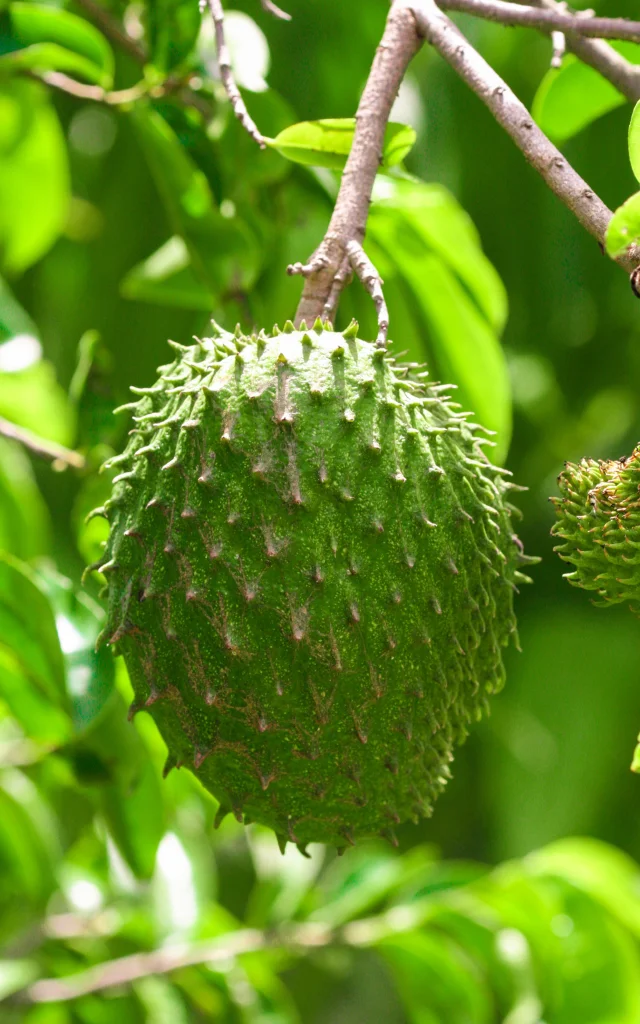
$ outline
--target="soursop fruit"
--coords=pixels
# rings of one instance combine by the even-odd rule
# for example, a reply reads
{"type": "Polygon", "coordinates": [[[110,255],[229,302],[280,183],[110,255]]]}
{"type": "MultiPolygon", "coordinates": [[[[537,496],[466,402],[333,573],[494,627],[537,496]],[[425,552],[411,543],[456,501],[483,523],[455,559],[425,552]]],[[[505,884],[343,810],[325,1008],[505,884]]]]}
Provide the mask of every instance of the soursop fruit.
{"type": "Polygon", "coordinates": [[[355,323],[341,335],[319,321],[309,330],[292,325],[250,338],[214,327],[213,337],[178,349],[177,357],[131,406],[135,425],[115,479],[113,494],[103,510],[112,528],[100,570],[108,578],[109,612],[103,639],[123,653],[137,697],[132,711],[149,710],[170,750],[167,768],[188,766],[220,802],[220,813],[272,827],[282,844],[333,843],[340,849],[362,837],[383,835],[395,842],[394,825],[429,814],[449,775],[453,749],[504,683],[503,648],[516,633],[512,599],[526,558],[512,528],[506,472],[491,465],[484,454],[478,428],[420,368],[399,365],[387,351],[358,338],[355,323]]]}
{"type": "Polygon", "coordinates": [[[608,605],[626,602],[636,611],[640,611],[640,445],[630,457],[619,460],[599,461],[584,458],[578,465],[568,463],[558,481],[562,498],[552,498],[556,508],[557,520],[551,532],[562,541],[555,549],[561,558],[576,567],[565,576],[571,584],[594,592],[594,605],[608,605]]]}

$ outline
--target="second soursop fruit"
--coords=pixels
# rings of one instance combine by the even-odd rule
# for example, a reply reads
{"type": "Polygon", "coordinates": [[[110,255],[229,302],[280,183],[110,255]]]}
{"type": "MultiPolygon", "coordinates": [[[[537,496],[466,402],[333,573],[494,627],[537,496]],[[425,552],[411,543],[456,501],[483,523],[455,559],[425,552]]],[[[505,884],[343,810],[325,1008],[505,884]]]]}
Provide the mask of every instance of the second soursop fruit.
{"type": "Polygon", "coordinates": [[[221,331],[180,352],[133,406],[135,425],[105,510],[112,528],[101,570],[109,580],[109,615],[104,637],[123,653],[137,695],[134,710],[148,709],[171,751],[167,767],[187,765],[220,802],[221,812],[270,826],[284,843],[328,842],[341,848],[361,837],[393,834],[393,826],[429,813],[449,774],[452,751],[504,681],[502,650],[516,630],[512,600],[525,558],[512,530],[505,473],[487,462],[478,432],[441,388],[371,343],[357,339],[355,324],[342,335],[317,323],[312,331],[286,328],[250,338],[221,331]]]}

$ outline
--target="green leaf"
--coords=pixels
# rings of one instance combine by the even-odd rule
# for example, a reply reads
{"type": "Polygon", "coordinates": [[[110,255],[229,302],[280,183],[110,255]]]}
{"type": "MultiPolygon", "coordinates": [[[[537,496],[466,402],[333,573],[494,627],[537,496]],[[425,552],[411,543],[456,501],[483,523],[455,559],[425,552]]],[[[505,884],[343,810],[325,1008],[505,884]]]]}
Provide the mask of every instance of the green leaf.
{"type": "Polygon", "coordinates": [[[32,431],[38,436],[65,445],[71,444],[73,439],[75,417],[66,395],[56,381],[53,367],[48,362],[40,361],[24,370],[7,373],[0,372],[0,415],[11,421],[32,431]]]}
{"type": "Polygon", "coordinates": [[[69,197],[69,178],[65,140],[56,114],[43,87],[33,82],[14,80],[0,85],[0,248],[2,265],[7,272],[19,273],[36,261],[49,249],[60,233],[66,220],[69,197]]]}
{"type": "Polygon", "coordinates": [[[640,938],[640,867],[630,856],[612,846],[596,839],[572,837],[557,841],[530,855],[523,862],[526,870],[537,876],[555,876],[563,879],[605,906],[624,926],[640,938]]]}
{"type": "Polygon", "coordinates": [[[0,913],[4,914],[14,901],[27,905],[11,907],[14,914],[21,915],[42,907],[54,887],[53,860],[56,852],[52,847],[51,823],[41,816],[42,800],[32,783],[22,773],[15,771],[5,773],[0,791],[0,913]]]}
{"type": "Polygon", "coordinates": [[[607,253],[614,259],[622,255],[632,245],[640,243],[640,191],[632,196],[620,207],[616,210],[607,228],[605,243],[607,253]]]}
{"type": "Polygon", "coordinates": [[[417,309],[422,315],[428,334],[428,364],[432,373],[443,381],[456,384],[459,389],[456,398],[466,410],[472,411],[482,425],[496,432],[498,445],[491,457],[499,463],[506,455],[511,434],[511,404],[509,378],[504,354],[496,334],[457,277],[441,258],[426,245],[425,241],[411,225],[410,221],[398,218],[394,212],[381,207],[369,221],[369,233],[410,290],[417,309]]]}
{"type": "Polygon", "coordinates": [[[628,141],[629,153],[632,169],[637,180],[640,181],[640,101],[634,108],[631,119],[629,128],[628,141]]]}
{"type": "Polygon", "coordinates": [[[153,875],[157,850],[166,828],[161,782],[151,761],[147,760],[143,765],[141,773],[132,786],[111,785],[101,790],[101,806],[110,833],[123,857],[137,878],[148,879],[153,875]]]}
{"type": "Polygon", "coordinates": [[[64,664],[52,608],[48,599],[39,586],[36,577],[28,567],[5,553],[0,553],[0,648],[9,652],[24,673],[49,701],[62,708],[68,708],[64,664]]]}
{"type": "Polygon", "coordinates": [[[147,6],[148,27],[152,64],[161,71],[166,72],[177,66],[189,56],[198,38],[201,21],[201,17],[198,5],[189,0],[156,0],[147,6]]]}
{"type": "MultiPolygon", "coordinates": [[[[334,169],[342,169],[351,150],[355,129],[355,118],[325,119],[298,123],[283,130],[273,140],[267,140],[268,144],[274,148],[289,160],[306,165],[328,167],[334,169]]],[[[388,168],[398,165],[404,160],[414,145],[417,136],[415,130],[409,126],[390,122],[386,128],[382,157],[382,166],[388,168]]]]}
{"type": "Polygon", "coordinates": [[[14,36],[28,48],[42,44],[54,44],[54,50],[40,49],[41,58],[48,59],[47,54],[55,60],[62,58],[62,51],[67,51],[82,59],[75,67],[69,65],[62,67],[56,63],[42,66],[42,70],[73,70],[108,89],[113,85],[114,59],[110,45],[100,31],[88,21],[59,7],[15,0],[9,7],[14,36]]]}
{"type": "Polygon", "coordinates": [[[191,257],[186,244],[180,236],[173,236],[153,254],[130,270],[121,283],[120,291],[125,298],[159,305],[210,312],[215,305],[216,296],[195,274],[191,265],[191,257]]]}
{"type": "Polygon", "coordinates": [[[20,445],[0,437],[0,548],[23,560],[28,560],[44,554],[48,549],[49,533],[48,511],[36,484],[29,459],[20,445]]]}
{"type": "Polygon", "coordinates": [[[236,217],[224,218],[217,209],[206,177],[193,161],[168,123],[150,106],[139,104],[130,114],[162,199],[173,231],[186,243],[194,273],[217,296],[231,289],[249,290],[256,279],[260,263],[260,257],[256,241],[246,225],[236,217]]]}
{"type": "Polygon", "coordinates": [[[625,103],[625,98],[611,83],[592,68],[571,55],[566,55],[561,68],[549,70],[541,82],[532,105],[532,113],[536,122],[549,137],[558,142],[566,141],[598,118],[625,103]]]}
{"type": "Polygon", "coordinates": [[[20,960],[0,960],[0,1002],[28,985],[39,975],[37,962],[24,959],[20,960]]]}
{"type": "Polygon", "coordinates": [[[469,291],[490,325],[499,334],[504,330],[508,315],[508,300],[506,290],[499,275],[482,249],[480,237],[471,219],[448,190],[442,186],[419,181],[380,179],[376,185],[371,215],[375,218],[377,209],[392,210],[416,232],[430,249],[437,253],[456,274],[469,291]]]}
{"type": "Polygon", "coordinates": [[[0,59],[0,76],[4,73],[14,73],[18,71],[31,71],[40,74],[52,71],[70,72],[104,87],[105,78],[104,73],[96,64],[84,57],[54,43],[36,43],[31,46],[5,54],[0,59]]]}
{"type": "Polygon", "coordinates": [[[491,1024],[494,1020],[491,996],[477,967],[465,951],[447,936],[413,932],[386,938],[377,945],[377,950],[390,967],[411,1021],[417,1024],[437,1024],[445,1020],[450,1024],[491,1024]]]}

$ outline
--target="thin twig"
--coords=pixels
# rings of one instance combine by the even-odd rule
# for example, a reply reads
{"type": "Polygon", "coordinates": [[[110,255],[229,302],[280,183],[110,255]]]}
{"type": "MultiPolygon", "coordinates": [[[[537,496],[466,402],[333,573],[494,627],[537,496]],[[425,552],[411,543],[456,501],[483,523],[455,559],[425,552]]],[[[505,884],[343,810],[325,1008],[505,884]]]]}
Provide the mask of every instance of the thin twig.
{"type": "Polygon", "coordinates": [[[389,327],[389,315],[383,291],[383,281],[377,269],[367,255],[361,245],[353,241],[346,246],[351,266],[356,273],[374,302],[378,318],[378,334],[376,343],[378,347],[386,347],[389,327]]]}
{"type": "Polygon", "coordinates": [[[0,418],[0,435],[20,443],[34,453],[59,463],[81,469],[85,468],[85,459],[81,454],[58,444],[37,436],[27,429],[19,427],[4,418],[0,418]]]}
{"type": "Polygon", "coordinates": [[[225,36],[224,15],[221,0],[200,0],[201,10],[209,10],[213,21],[215,30],[219,71],[221,80],[234,113],[239,122],[247,132],[258,144],[262,149],[266,148],[266,140],[249,114],[234,77],[230,56],[225,36]]]}
{"type": "Polygon", "coordinates": [[[63,73],[52,71],[34,77],[40,77],[47,85],[80,99],[101,102],[111,105],[125,105],[140,99],[149,93],[149,87],[146,82],[142,81],[127,89],[112,91],[108,91],[98,86],[93,86],[78,82],[63,73]]]}
{"type": "MultiPolygon", "coordinates": [[[[567,37],[567,48],[584,63],[590,66],[610,81],[627,100],[633,103],[640,101],[640,65],[633,64],[602,40],[585,38],[577,35],[567,37]]],[[[554,0],[529,0],[529,5],[550,10],[559,10],[561,5],[554,0]]],[[[566,13],[564,4],[562,10],[566,13]]]]}
{"type": "Polygon", "coordinates": [[[147,58],[144,48],[128,35],[122,26],[99,4],[92,0],[75,0],[78,4],[100,28],[104,35],[120,48],[128,53],[140,66],[146,63],[147,58]]]}
{"type": "Polygon", "coordinates": [[[357,111],[354,139],[342,178],[340,188],[327,234],[310,263],[315,264],[320,257],[324,261],[321,268],[307,277],[296,316],[296,322],[312,322],[320,315],[332,320],[340,291],[333,286],[345,260],[347,246],[352,240],[361,245],[364,238],[373,185],[380,166],[385,131],[390,112],[410,61],[421,45],[414,17],[408,3],[394,0],[386,24],[385,30],[357,111]]]}
{"type": "MultiPolygon", "coordinates": [[[[533,167],[538,171],[551,189],[574,214],[583,226],[603,245],[612,213],[534,122],[529,112],[508,86],[472,46],[452,21],[438,8],[433,0],[414,0],[415,15],[420,29],[424,36],[487,106],[500,125],[505,129],[533,167]]],[[[640,261],[640,255],[636,249],[624,254],[617,262],[630,273],[640,261]]]]}
{"type": "Polygon", "coordinates": [[[640,22],[621,18],[611,18],[595,17],[583,12],[571,14],[555,9],[540,8],[535,6],[524,6],[504,0],[438,0],[438,4],[441,8],[469,14],[506,25],[530,27],[549,31],[556,29],[560,31],[585,37],[633,41],[640,42],[640,22]]]}
{"type": "Polygon", "coordinates": [[[344,945],[361,948],[373,945],[386,937],[412,931],[424,924],[434,913],[434,905],[425,899],[408,906],[395,907],[380,915],[353,921],[336,930],[323,923],[300,923],[269,931],[245,929],[189,945],[176,945],[146,953],[138,953],[102,963],[76,974],[61,978],[42,979],[31,984],[16,998],[23,1003],[55,1003],[69,1001],[85,995],[132,983],[146,977],[202,964],[226,963],[235,957],[268,949],[281,949],[293,952],[320,949],[332,945],[344,945]]]}
{"type": "Polygon", "coordinates": [[[261,4],[264,10],[280,20],[290,21],[292,17],[291,15],[280,8],[270,0],[261,0],[261,4]]]}

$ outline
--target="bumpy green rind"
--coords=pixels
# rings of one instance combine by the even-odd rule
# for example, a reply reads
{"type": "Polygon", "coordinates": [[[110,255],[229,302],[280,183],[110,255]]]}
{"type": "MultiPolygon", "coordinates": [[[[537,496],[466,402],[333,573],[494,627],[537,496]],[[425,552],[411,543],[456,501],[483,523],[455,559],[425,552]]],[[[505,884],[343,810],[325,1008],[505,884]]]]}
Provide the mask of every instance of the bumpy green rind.
{"type": "Polygon", "coordinates": [[[341,848],[361,837],[393,834],[394,825],[429,814],[448,777],[452,751],[504,681],[502,650],[516,630],[512,598],[525,558],[512,530],[505,472],[489,464],[474,427],[439,387],[369,342],[358,340],[356,325],[339,335],[317,322],[312,331],[296,331],[290,322],[271,336],[235,337],[215,327],[215,337],[182,349],[152,388],[135,389],[134,427],[125,453],[112,461],[122,468],[104,512],[112,526],[101,570],[109,580],[109,616],[103,638],[123,653],[137,695],[132,711],[144,708],[152,714],[171,752],[167,767],[187,765],[221,803],[221,812],[270,826],[284,843],[328,842],[341,848]]]}
{"type": "Polygon", "coordinates": [[[626,602],[636,611],[640,610],[640,445],[630,457],[617,461],[599,461],[584,459],[577,465],[568,464],[558,480],[562,497],[553,499],[558,517],[551,532],[562,541],[555,549],[562,559],[574,565],[576,569],[565,576],[571,584],[592,591],[597,595],[594,604],[607,605],[626,602]]]}

